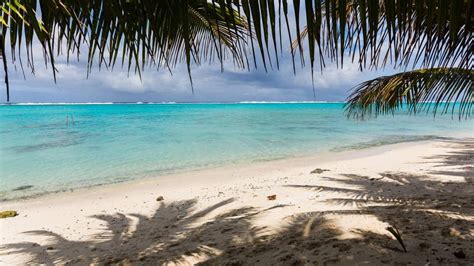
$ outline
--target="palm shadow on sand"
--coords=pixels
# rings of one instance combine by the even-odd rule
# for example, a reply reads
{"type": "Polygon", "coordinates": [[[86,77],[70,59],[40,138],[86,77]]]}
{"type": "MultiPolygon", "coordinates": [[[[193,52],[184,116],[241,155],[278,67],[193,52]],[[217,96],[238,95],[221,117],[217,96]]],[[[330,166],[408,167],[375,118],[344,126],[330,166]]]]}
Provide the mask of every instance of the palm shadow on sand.
{"type": "Polygon", "coordinates": [[[474,186],[473,182],[474,142],[470,141],[450,141],[449,144],[454,146],[455,150],[446,154],[425,158],[427,162],[435,164],[435,169],[442,166],[449,167],[449,171],[434,170],[425,175],[400,172],[385,172],[375,176],[366,176],[351,174],[342,174],[336,177],[324,177],[335,182],[338,186],[312,186],[304,184],[286,185],[298,190],[303,189],[316,192],[325,191],[337,192],[338,197],[329,199],[327,203],[343,207],[352,206],[358,210],[346,210],[305,213],[293,216],[292,222],[285,229],[262,242],[257,242],[244,249],[231,249],[205,263],[218,265],[233,262],[227,258],[237,257],[250,259],[241,262],[252,264],[262,262],[299,265],[310,264],[357,264],[379,265],[384,264],[397,264],[406,265],[416,261],[424,264],[467,265],[474,260],[474,186]],[[359,229],[352,232],[358,237],[346,238],[342,237],[342,232],[331,223],[331,219],[339,219],[343,217],[359,216],[375,216],[379,220],[399,229],[408,252],[404,252],[399,244],[388,231],[384,234],[359,229]],[[447,175],[457,177],[459,182],[441,182],[433,178],[438,175],[447,175]]]}
{"type": "Polygon", "coordinates": [[[195,223],[201,218],[220,207],[233,202],[231,198],[200,211],[194,212],[196,202],[192,200],[162,204],[151,217],[135,214],[95,215],[90,218],[102,220],[107,228],[101,234],[95,235],[93,240],[87,241],[71,241],[51,231],[32,231],[24,233],[46,236],[50,237],[50,244],[44,246],[29,242],[7,245],[2,248],[6,251],[31,257],[30,263],[45,264],[88,264],[92,263],[107,264],[124,263],[137,261],[163,263],[168,262],[185,263],[188,258],[204,256],[215,256],[218,251],[216,247],[229,244],[232,235],[236,234],[252,238],[260,228],[251,227],[250,222],[251,216],[257,214],[253,208],[245,208],[234,210],[218,216],[212,221],[207,221],[195,227],[195,223]]]}
{"type": "Polygon", "coordinates": [[[335,181],[339,186],[311,186],[304,184],[286,185],[295,189],[295,193],[301,189],[315,191],[335,191],[339,196],[326,202],[338,206],[357,206],[358,210],[348,210],[302,213],[288,217],[286,226],[275,234],[265,234],[266,228],[254,226],[254,219],[266,211],[252,207],[235,209],[221,214],[207,220],[202,218],[223,206],[232,203],[234,199],[227,199],[196,213],[196,202],[192,200],[162,204],[151,217],[133,214],[97,215],[90,218],[103,220],[107,229],[87,241],[73,241],[49,231],[34,231],[25,233],[48,236],[51,240],[50,244],[44,245],[28,242],[5,245],[1,251],[30,257],[30,263],[51,264],[154,264],[187,264],[198,261],[208,265],[236,265],[275,264],[279,265],[330,264],[365,264],[398,263],[405,264],[415,261],[438,264],[467,264],[474,259],[473,217],[474,213],[474,185],[472,181],[473,142],[456,143],[458,149],[451,153],[429,158],[426,160],[449,167],[450,171],[433,171],[425,175],[398,172],[382,173],[375,177],[347,174],[324,178],[335,181]],[[343,238],[342,233],[330,220],[349,215],[370,215],[399,229],[409,252],[404,252],[388,232],[384,234],[363,230],[352,231],[357,237],[343,238]],[[429,177],[441,174],[462,177],[464,182],[441,182],[429,177]],[[460,258],[453,254],[461,250],[467,258],[460,258]]]}

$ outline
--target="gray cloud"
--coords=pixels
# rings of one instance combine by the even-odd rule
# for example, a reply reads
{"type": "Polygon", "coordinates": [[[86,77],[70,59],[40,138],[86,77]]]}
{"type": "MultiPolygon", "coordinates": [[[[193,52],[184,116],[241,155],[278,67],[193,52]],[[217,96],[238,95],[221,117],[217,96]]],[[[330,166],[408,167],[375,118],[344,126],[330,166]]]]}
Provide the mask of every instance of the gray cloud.
{"type": "MultiPolygon", "coordinates": [[[[301,68],[297,60],[297,74],[293,74],[292,60],[289,50],[283,51],[283,56],[280,60],[280,70],[270,70],[267,74],[260,63],[259,68],[250,71],[234,69],[231,62],[225,61],[223,73],[218,62],[192,67],[192,76],[194,87],[193,95],[185,64],[180,64],[172,71],[172,75],[165,69],[145,69],[141,79],[133,73],[129,73],[117,66],[113,72],[95,67],[87,79],[85,61],[66,63],[66,56],[58,56],[57,61],[57,83],[53,82],[52,70],[39,63],[43,60],[41,48],[38,44],[34,44],[36,66],[35,75],[26,72],[26,80],[19,69],[15,71],[10,67],[11,102],[135,102],[139,101],[160,102],[165,101],[188,102],[257,101],[313,101],[313,94],[311,74],[309,67],[301,68]]],[[[346,58],[343,70],[337,67],[335,63],[328,63],[322,73],[317,69],[314,73],[314,86],[316,94],[316,100],[325,101],[343,101],[349,93],[349,89],[362,81],[393,72],[394,71],[371,71],[359,72],[357,64],[350,64],[350,56],[346,58]]],[[[6,101],[5,90],[1,90],[0,95],[0,101],[6,101]]],[[[283,38],[283,47],[290,47],[288,39],[283,38]]],[[[290,22],[294,22],[290,15],[290,22]]]]}
{"type": "MultiPolygon", "coordinates": [[[[61,102],[152,101],[156,102],[167,101],[185,102],[208,101],[304,101],[313,100],[310,68],[299,68],[294,76],[290,59],[284,57],[279,71],[274,70],[267,73],[261,68],[249,71],[243,70],[237,70],[227,67],[221,73],[219,64],[211,65],[193,66],[192,75],[194,87],[194,96],[191,90],[190,82],[184,65],[180,65],[174,70],[172,75],[165,70],[146,69],[142,74],[142,80],[139,76],[119,68],[112,71],[94,69],[87,79],[85,65],[81,63],[72,63],[67,65],[63,62],[58,63],[58,80],[56,85],[53,81],[51,69],[38,66],[36,70],[36,75],[27,74],[25,81],[20,71],[10,72],[11,88],[11,98],[13,102],[61,102]]],[[[314,72],[314,82],[316,94],[316,100],[327,101],[343,101],[348,94],[348,90],[359,82],[385,74],[390,71],[359,72],[357,64],[346,64],[343,69],[338,69],[335,64],[330,64],[324,69],[322,75],[319,70],[314,72]]]]}

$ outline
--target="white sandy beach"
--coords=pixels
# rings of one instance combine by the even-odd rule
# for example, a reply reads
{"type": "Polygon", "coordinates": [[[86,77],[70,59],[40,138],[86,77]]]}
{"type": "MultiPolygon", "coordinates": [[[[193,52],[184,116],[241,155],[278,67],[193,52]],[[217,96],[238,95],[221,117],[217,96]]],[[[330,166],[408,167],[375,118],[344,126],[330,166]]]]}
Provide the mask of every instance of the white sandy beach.
{"type": "Polygon", "coordinates": [[[59,264],[121,263],[126,264],[192,264],[200,262],[216,265],[228,264],[237,265],[371,264],[375,265],[411,262],[416,265],[458,264],[472,265],[474,259],[474,139],[465,138],[439,141],[410,142],[347,152],[320,154],[314,156],[217,168],[49,195],[32,199],[0,203],[0,210],[17,210],[20,216],[0,220],[0,265],[21,265],[26,263],[59,264]],[[403,252],[402,247],[386,229],[389,225],[398,228],[407,250],[403,252]],[[272,195],[277,195],[274,200],[267,199],[272,195]],[[319,173],[309,173],[319,168],[319,173]],[[162,195],[163,201],[156,201],[162,195]]]}

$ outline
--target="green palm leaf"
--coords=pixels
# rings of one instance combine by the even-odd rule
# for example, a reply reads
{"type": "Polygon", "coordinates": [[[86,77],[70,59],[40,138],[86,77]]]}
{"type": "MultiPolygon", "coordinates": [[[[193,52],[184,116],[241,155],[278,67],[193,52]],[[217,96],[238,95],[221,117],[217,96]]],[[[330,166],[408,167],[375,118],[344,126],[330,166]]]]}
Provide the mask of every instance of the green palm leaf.
{"type": "Polygon", "coordinates": [[[361,83],[355,87],[346,104],[347,115],[358,118],[364,118],[368,116],[390,113],[405,106],[412,112],[427,111],[433,111],[435,114],[437,109],[441,108],[444,113],[450,109],[454,112],[456,106],[459,106],[459,118],[463,117],[469,117],[472,113],[474,100],[473,77],[474,71],[457,68],[435,68],[431,69],[423,69],[399,73],[391,76],[381,77],[361,83]]]}
{"type": "Polygon", "coordinates": [[[70,55],[82,56],[81,51],[86,53],[88,74],[95,64],[112,69],[120,57],[122,66],[140,75],[143,67],[148,66],[171,69],[179,62],[186,62],[190,78],[191,64],[199,64],[203,61],[213,61],[215,57],[221,62],[230,55],[237,67],[244,67],[248,26],[245,19],[225,3],[202,0],[117,0],[111,1],[95,0],[87,1],[65,0],[4,0],[0,5],[1,28],[0,46],[6,77],[8,101],[8,76],[5,47],[7,34],[9,35],[12,58],[15,63],[16,53],[21,56],[20,50],[25,46],[27,53],[28,65],[34,73],[33,51],[32,46],[35,37],[43,47],[44,61],[51,65],[53,77],[56,72],[54,59],[57,54],[65,53],[69,61],[70,55]]]}

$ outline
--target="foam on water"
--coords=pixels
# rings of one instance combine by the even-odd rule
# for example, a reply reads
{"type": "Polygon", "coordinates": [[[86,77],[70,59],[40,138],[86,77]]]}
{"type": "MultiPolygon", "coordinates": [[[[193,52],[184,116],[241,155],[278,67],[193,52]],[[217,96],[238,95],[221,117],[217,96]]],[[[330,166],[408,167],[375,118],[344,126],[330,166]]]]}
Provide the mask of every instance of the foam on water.
{"type": "Polygon", "coordinates": [[[275,103],[183,104],[169,103],[152,104],[148,103],[138,104],[63,104],[41,105],[0,105],[0,199],[10,199],[101,184],[120,182],[136,178],[155,177],[169,173],[232,164],[308,155],[323,151],[357,149],[399,142],[438,138],[461,132],[474,132],[472,120],[460,121],[450,116],[439,116],[435,119],[429,115],[410,116],[402,112],[394,116],[389,116],[363,122],[347,119],[343,112],[343,103],[275,103]],[[34,187],[22,190],[13,189],[29,185],[34,187]]]}

